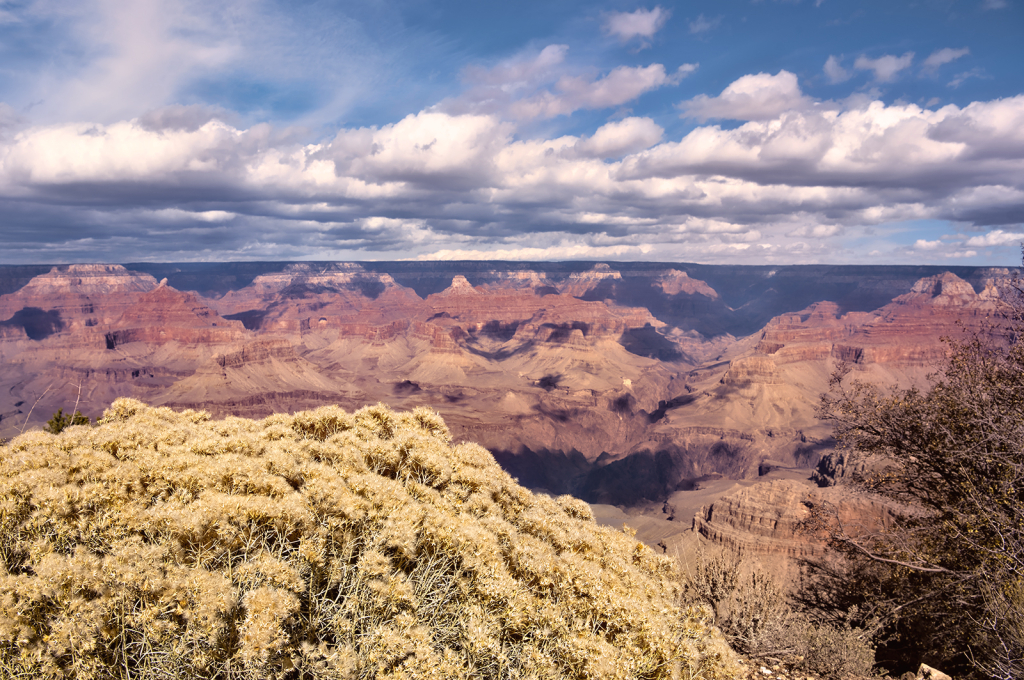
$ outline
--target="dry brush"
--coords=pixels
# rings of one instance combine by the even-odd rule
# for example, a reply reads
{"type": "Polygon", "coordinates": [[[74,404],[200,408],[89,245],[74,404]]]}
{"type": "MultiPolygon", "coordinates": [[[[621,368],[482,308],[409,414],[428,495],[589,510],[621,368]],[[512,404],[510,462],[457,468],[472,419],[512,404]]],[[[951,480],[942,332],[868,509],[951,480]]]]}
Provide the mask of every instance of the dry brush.
{"type": "Polygon", "coordinates": [[[533,495],[501,470],[487,451],[472,443],[453,444],[441,417],[427,409],[397,414],[378,404],[350,414],[333,406],[256,421],[238,418],[213,421],[206,412],[176,412],[120,398],[94,427],[72,426],[57,435],[30,431],[0,449],[0,674],[4,677],[145,678],[726,678],[736,674],[735,660],[704,607],[682,607],[675,565],[623,532],[595,525],[588,505],[573,498],[533,495]]]}

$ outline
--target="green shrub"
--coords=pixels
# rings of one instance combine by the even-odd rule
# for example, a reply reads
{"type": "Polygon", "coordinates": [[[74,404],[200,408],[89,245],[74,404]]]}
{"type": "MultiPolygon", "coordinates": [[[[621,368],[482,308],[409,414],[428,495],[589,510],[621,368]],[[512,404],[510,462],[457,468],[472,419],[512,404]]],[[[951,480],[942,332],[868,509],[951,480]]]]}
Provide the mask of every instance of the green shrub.
{"type": "Polygon", "coordinates": [[[90,420],[79,411],[75,409],[74,414],[64,414],[62,407],[48,420],[44,429],[53,434],[58,434],[68,427],[74,425],[90,425],[90,420]]]}
{"type": "Polygon", "coordinates": [[[680,608],[675,564],[624,533],[595,525],[587,505],[568,497],[546,499],[518,486],[477,444],[453,444],[442,419],[425,408],[397,414],[378,404],[350,414],[333,407],[253,421],[234,417],[212,422],[205,412],[150,408],[136,400],[118,399],[94,428],[25,433],[0,450],[0,677],[95,678],[724,678],[736,675],[733,655],[702,606],[680,608]]]}

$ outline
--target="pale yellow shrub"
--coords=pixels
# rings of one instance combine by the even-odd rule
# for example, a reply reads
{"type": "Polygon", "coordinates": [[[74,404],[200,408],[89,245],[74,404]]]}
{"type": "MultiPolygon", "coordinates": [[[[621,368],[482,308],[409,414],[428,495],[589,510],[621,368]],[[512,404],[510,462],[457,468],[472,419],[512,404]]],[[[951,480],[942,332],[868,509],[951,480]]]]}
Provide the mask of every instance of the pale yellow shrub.
{"type": "Polygon", "coordinates": [[[71,426],[58,435],[29,432],[0,449],[0,678],[195,678],[723,678],[735,676],[734,658],[706,610],[678,608],[680,590],[673,562],[637,542],[630,534],[595,525],[589,506],[575,498],[534,496],[501,470],[487,451],[474,444],[454,445],[441,417],[426,408],[397,414],[378,404],[350,414],[334,406],[256,421],[237,418],[213,421],[206,412],[177,412],[120,398],[95,428],[71,426]]]}

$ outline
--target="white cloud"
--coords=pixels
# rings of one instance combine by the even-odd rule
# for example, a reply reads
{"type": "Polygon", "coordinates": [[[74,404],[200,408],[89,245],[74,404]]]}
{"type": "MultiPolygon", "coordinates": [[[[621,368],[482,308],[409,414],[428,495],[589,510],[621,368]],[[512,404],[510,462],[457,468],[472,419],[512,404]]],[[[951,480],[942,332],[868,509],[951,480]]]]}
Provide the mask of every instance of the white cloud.
{"type": "Polygon", "coordinates": [[[582,155],[598,158],[620,158],[625,155],[649,148],[661,140],[664,130],[649,118],[628,117],[620,121],[609,123],[597,129],[591,137],[582,139],[574,145],[574,149],[582,155]]]}
{"type": "Polygon", "coordinates": [[[210,223],[231,221],[236,217],[236,213],[220,210],[216,210],[196,212],[173,208],[168,208],[155,211],[149,214],[158,219],[163,219],[172,221],[193,220],[210,223]]]}
{"type": "Polygon", "coordinates": [[[549,45],[537,54],[520,55],[489,69],[476,67],[465,70],[465,78],[471,87],[459,97],[442,102],[434,108],[451,114],[487,113],[522,121],[558,117],[582,109],[598,109],[619,106],[634,99],[647,91],[674,84],[697,69],[697,64],[684,64],[670,75],[662,64],[637,67],[620,66],[600,77],[570,73],[564,63],[568,48],[564,45],[549,45]]]}
{"type": "Polygon", "coordinates": [[[922,68],[927,71],[934,71],[943,65],[954,61],[971,53],[968,47],[958,49],[948,48],[943,48],[932,53],[922,64],[922,68]]]}
{"type": "Polygon", "coordinates": [[[1010,232],[1006,232],[1000,229],[995,229],[983,235],[971,237],[966,241],[965,245],[976,247],[997,246],[1016,245],[1024,242],[1024,233],[1010,232]]]}
{"type": "Polygon", "coordinates": [[[697,18],[689,23],[689,30],[691,34],[699,34],[709,32],[720,24],[722,20],[721,16],[713,18],[707,18],[701,13],[697,18]]]}
{"type": "Polygon", "coordinates": [[[155,108],[169,103],[185,84],[195,77],[209,74],[234,62],[244,52],[236,36],[211,28],[218,25],[218,10],[185,0],[141,0],[126,4],[112,0],[85,0],[76,8],[57,1],[49,9],[51,21],[66,22],[74,26],[73,44],[83,52],[74,65],[39,80],[37,94],[45,112],[59,106],[63,115],[70,114],[80,119],[105,121],[130,116],[141,108],[155,108]]]}
{"type": "Polygon", "coordinates": [[[795,74],[782,70],[776,76],[765,73],[744,76],[727,86],[717,98],[700,95],[679,105],[687,116],[700,120],[717,119],[750,120],[764,120],[773,118],[786,111],[805,109],[813,104],[813,100],[802,94],[795,74]]]}
{"type": "Polygon", "coordinates": [[[564,244],[542,248],[532,247],[511,248],[501,248],[490,250],[468,249],[443,249],[416,257],[417,260],[500,260],[525,261],[562,260],[622,258],[641,258],[650,256],[652,249],[650,245],[626,246],[592,246],[584,244],[564,244]]]}
{"type": "Polygon", "coordinates": [[[985,72],[982,68],[977,67],[973,69],[956,74],[952,80],[946,85],[953,88],[958,88],[962,83],[971,78],[986,78],[985,72]]]}
{"type": "Polygon", "coordinates": [[[624,42],[637,38],[644,39],[644,45],[662,28],[672,13],[657,5],[655,8],[650,10],[640,9],[630,13],[623,12],[611,13],[606,17],[604,29],[607,34],[616,36],[624,42]]]}
{"type": "Polygon", "coordinates": [[[914,53],[908,52],[899,57],[892,55],[885,55],[876,59],[870,59],[863,55],[857,58],[854,65],[856,69],[873,71],[877,82],[889,82],[893,80],[898,72],[907,68],[912,64],[914,53]]]}
{"type": "MultiPolygon", "coordinates": [[[[317,3],[294,4],[243,0],[204,2],[198,0],[33,0],[2,5],[11,15],[4,42],[31,45],[5,80],[3,99],[20,111],[29,111],[35,124],[83,121],[106,124],[134,118],[142,112],[190,102],[206,102],[232,108],[251,121],[282,120],[313,127],[347,118],[353,106],[364,106],[372,93],[379,98],[382,80],[406,82],[411,71],[445,50],[432,36],[400,26],[401,16],[384,12],[375,15],[373,30],[367,31],[356,5],[317,3]],[[388,42],[377,39],[390,31],[402,39],[388,42]],[[423,55],[411,65],[407,54],[423,55]]],[[[408,90],[422,86],[411,82],[408,90]]]]}
{"type": "Polygon", "coordinates": [[[986,10],[994,10],[1003,9],[1009,6],[1008,0],[983,0],[982,7],[986,10]]]}
{"type": "MultiPolygon", "coordinates": [[[[52,259],[57,248],[95,260],[144,256],[192,257],[172,232],[182,229],[221,259],[284,257],[363,258],[404,256],[541,258],[604,257],[663,257],[705,261],[834,260],[850,234],[878,224],[876,241],[884,241],[885,224],[931,219],[984,228],[984,234],[952,240],[923,236],[920,243],[890,250],[934,262],[954,252],[1014,246],[1024,215],[1024,95],[933,110],[857,98],[842,102],[816,102],[803,94],[793,73],[744,75],[716,97],[688,101],[701,115],[740,118],[739,126],[699,125],[682,137],[663,141],[664,131],[651,118],[631,117],[609,122],[582,136],[530,135],[497,113],[422,111],[382,127],[343,128],[335,137],[312,145],[264,125],[244,127],[189,110],[147,120],[25,127],[0,144],[0,206],[7,224],[54,223],[50,230],[8,229],[4,247],[29,259],[52,259]]],[[[601,78],[566,81],[552,89],[575,106],[602,106],[634,94],[612,74],[601,78]]],[[[509,80],[539,78],[536,54],[506,72],[509,80]]],[[[653,69],[647,83],[669,80],[664,69],[653,69]]],[[[556,49],[544,57],[559,68],[556,49]]]]}
{"type": "MultiPolygon", "coordinates": [[[[509,141],[513,127],[491,116],[471,115],[452,116],[437,112],[423,112],[406,117],[397,123],[376,129],[342,130],[334,140],[340,154],[323,153],[334,158],[334,170],[359,183],[389,184],[394,181],[434,186],[469,186],[485,182],[493,171],[494,158],[509,141]]],[[[260,165],[274,172],[278,169],[271,163],[260,165]]],[[[295,158],[306,168],[311,167],[304,158],[295,158]]]]}
{"type": "Polygon", "coordinates": [[[802,226],[788,233],[787,236],[796,237],[826,238],[837,235],[842,232],[842,228],[837,225],[827,225],[820,224],[812,226],[808,225],[802,226]]]}
{"type": "Polygon", "coordinates": [[[464,73],[465,80],[473,85],[495,86],[507,91],[533,87],[539,82],[545,82],[550,79],[553,70],[563,63],[569,48],[563,44],[553,44],[545,47],[536,54],[522,54],[502,62],[489,69],[475,66],[468,67],[464,73]]]}
{"type": "Polygon", "coordinates": [[[569,114],[580,109],[599,109],[617,106],[632,100],[646,92],[677,81],[674,75],[669,77],[661,63],[643,67],[617,67],[605,76],[595,79],[582,76],[565,76],[559,79],[554,88],[556,92],[544,91],[536,95],[513,102],[508,109],[512,117],[521,120],[548,118],[569,114]]]}
{"type": "Polygon", "coordinates": [[[675,76],[675,82],[679,82],[683,78],[698,70],[699,66],[699,63],[685,63],[678,67],[675,76]]]}
{"type": "Polygon", "coordinates": [[[830,55],[822,69],[832,84],[836,84],[848,80],[851,76],[849,72],[841,66],[838,59],[834,56],[830,55]]]}

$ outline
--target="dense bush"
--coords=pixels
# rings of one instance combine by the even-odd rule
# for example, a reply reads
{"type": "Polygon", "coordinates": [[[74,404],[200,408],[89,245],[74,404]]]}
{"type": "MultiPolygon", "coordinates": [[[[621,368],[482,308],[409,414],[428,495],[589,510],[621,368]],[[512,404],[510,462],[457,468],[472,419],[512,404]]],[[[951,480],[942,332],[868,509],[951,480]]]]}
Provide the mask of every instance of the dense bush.
{"type": "Polygon", "coordinates": [[[94,427],[69,427],[58,435],[28,432],[0,450],[0,677],[149,678],[724,678],[735,674],[734,658],[703,607],[681,608],[674,563],[637,542],[631,534],[595,525],[588,505],[569,496],[551,500],[520,487],[477,444],[453,444],[441,418],[425,408],[399,415],[379,405],[350,414],[333,407],[253,421],[239,418],[211,421],[207,413],[148,407],[137,401],[120,398],[94,427]]]}

